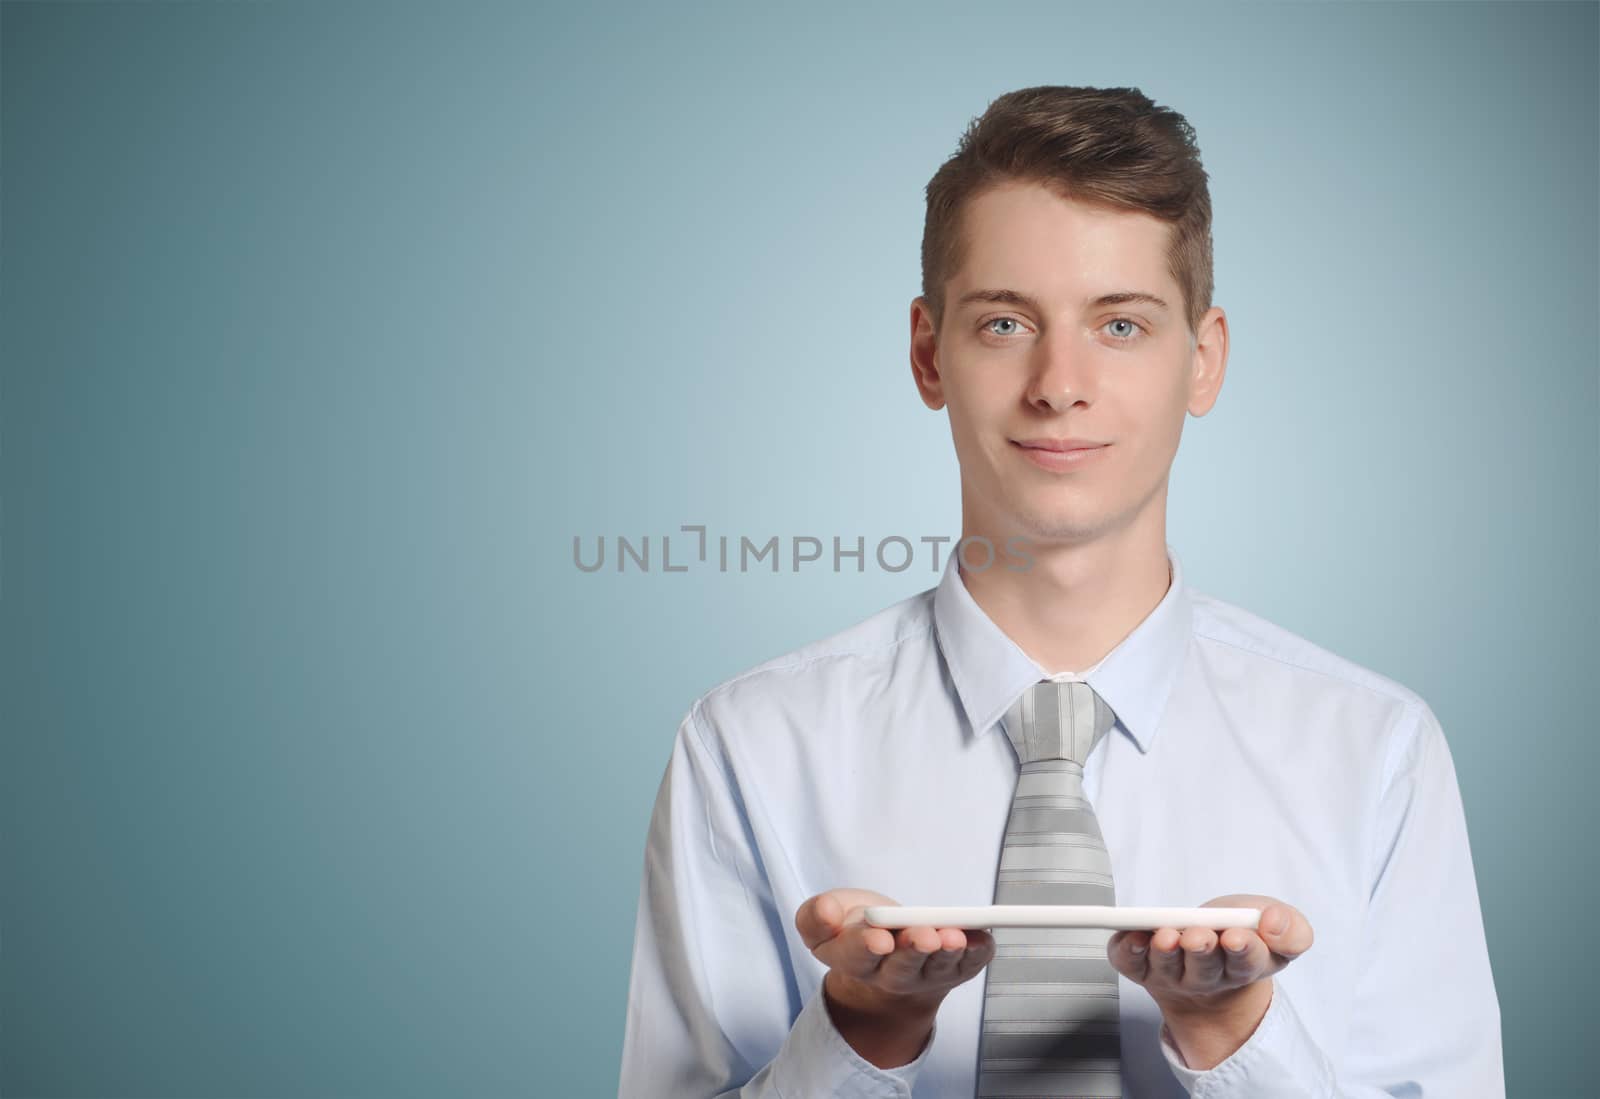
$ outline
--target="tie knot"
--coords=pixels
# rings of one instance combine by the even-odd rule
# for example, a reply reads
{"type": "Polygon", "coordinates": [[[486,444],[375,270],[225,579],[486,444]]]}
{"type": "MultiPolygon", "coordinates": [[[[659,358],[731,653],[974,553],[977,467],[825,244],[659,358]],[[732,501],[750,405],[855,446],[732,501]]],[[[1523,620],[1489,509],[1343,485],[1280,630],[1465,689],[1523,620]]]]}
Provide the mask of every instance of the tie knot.
{"type": "Polygon", "coordinates": [[[1082,765],[1098,742],[1115,723],[1115,713],[1087,682],[1043,680],[1028,688],[1005,713],[1004,726],[1022,764],[1043,760],[1066,759],[1082,765]]]}

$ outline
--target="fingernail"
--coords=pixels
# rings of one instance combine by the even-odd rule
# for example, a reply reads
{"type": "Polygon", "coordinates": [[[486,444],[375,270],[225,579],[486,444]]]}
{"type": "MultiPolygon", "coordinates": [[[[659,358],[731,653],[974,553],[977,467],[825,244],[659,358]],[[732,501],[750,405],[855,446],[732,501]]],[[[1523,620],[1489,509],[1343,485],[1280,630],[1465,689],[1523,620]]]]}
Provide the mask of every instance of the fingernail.
{"type": "Polygon", "coordinates": [[[1269,922],[1268,930],[1274,934],[1280,934],[1287,930],[1289,920],[1286,914],[1279,912],[1273,916],[1269,922]]]}
{"type": "Polygon", "coordinates": [[[1240,944],[1227,947],[1228,951],[1234,953],[1242,953],[1246,948],[1247,944],[1240,944]]]}
{"type": "Polygon", "coordinates": [[[1146,950],[1146,946],[1141,944],[1130,944],[1130,950],[1135,955],[1140,955],[1144,954],[1146,950]]]}

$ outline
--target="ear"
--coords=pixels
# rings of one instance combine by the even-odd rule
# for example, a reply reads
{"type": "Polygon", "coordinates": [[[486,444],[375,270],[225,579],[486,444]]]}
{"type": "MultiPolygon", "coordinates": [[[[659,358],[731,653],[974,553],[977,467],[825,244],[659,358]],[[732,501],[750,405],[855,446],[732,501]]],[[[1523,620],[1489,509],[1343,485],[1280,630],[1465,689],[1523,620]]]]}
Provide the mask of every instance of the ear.
{"type": "Polygon", "coordinates": [[[931,309],[926,299],[920,296],[911,302],[911,330],[910,359],[915,383],[924,402],[929,408],[936,411],[942,409],[946,403],[937,361],[937,349],[938,333],[934,325],[931,309]]]}
{"type": "Polygon", "coordinates": [[[1203,316],[1197,330],[1190,365],[1190,400],[1188,406],[1189,413],[1197,417],[1205,415],[1214,405],[1220,392],[1225,373],[1228,348],[1228,330],[1224,311],[1218,307],[1211,307],[1203,316]]]}

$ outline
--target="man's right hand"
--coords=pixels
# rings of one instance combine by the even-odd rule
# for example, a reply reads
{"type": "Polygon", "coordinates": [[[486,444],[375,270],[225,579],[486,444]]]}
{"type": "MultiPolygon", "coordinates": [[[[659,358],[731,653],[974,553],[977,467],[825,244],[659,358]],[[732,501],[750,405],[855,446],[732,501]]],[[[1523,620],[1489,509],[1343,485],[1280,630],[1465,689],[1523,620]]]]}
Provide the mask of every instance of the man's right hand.
{"type": "Polygon", "coordinates": [[[896,905],[894,898],[864,890],[841,887],[810,897],[796,912],[795,926],[813,955],[829,967],[824,982],[825,1001],[835,1027],[862,1057],[881,1068],[893,1067],[914,1061],[925,1046],[940,1004],[951,989],[977,975],[994,956],[994,937],[986,930],[920,926],[895,930],[866,925],[863,914],[868,905],[896,905]]]}

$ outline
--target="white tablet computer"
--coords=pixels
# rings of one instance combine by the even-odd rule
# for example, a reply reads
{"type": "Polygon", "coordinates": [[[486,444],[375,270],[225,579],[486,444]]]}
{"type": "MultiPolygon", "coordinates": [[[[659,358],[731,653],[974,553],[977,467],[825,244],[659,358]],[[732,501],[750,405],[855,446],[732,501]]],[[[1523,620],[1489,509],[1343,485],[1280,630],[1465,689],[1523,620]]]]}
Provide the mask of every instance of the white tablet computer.
{"type": "Polygon", "coordinates": [[[876,905],[865,908],[866,923],[888,929],[921,926],[980,929],[1008,927],[1100,928],[1118,930],[1155,930],[1165,927],[1180,929],[1199,927],[1215,930],[1234,928],[1258,929],[1261,910],[1248,907],[1165,907],[1015,904],[953,907],[876,905]]]}

